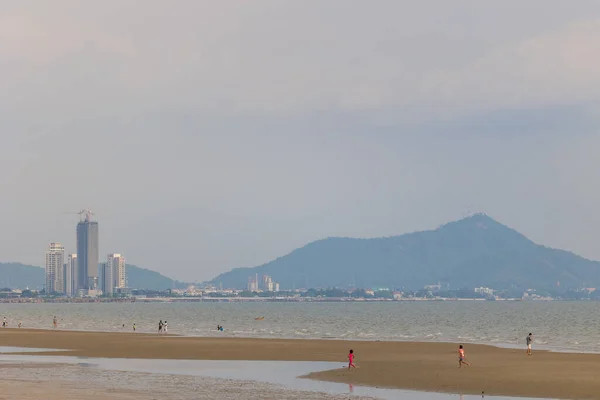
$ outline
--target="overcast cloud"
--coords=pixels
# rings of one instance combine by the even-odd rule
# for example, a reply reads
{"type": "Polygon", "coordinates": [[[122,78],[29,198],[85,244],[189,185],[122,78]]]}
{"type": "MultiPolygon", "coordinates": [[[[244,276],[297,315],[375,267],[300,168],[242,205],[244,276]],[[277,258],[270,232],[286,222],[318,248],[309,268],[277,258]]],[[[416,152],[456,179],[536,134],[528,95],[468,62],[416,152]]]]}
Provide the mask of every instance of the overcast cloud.
{"type": "Polygon", "coordinates": [[[265,263],[313,240],[329,236],[375,237],[429,228],[480,210],[545,245],[571,250],[590,258],[599,259],[600,191],[596,182],[600,165],[600,4],[597,0],[570,2],[558,0],[447,1],[257,0],[202,1],[114,0],[91,2],[76,0],[30,1],[1,1],[0,27],[0,260],[43,265],[47,243],[59,240],[74,252],[77,215],[65,214],[91,207],[99,221],[101,254],[120,252],[132,263],[184,280],[204,280],[231,268],[265,263]]]}

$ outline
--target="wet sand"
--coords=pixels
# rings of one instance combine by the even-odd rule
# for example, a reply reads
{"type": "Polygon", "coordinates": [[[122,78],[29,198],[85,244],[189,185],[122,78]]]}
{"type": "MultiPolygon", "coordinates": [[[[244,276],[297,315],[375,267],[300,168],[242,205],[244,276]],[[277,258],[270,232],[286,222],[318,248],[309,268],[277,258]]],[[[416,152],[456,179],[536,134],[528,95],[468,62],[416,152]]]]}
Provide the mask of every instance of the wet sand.
{"type": "Polygon", "coordinates": [[[48,400],[80,400],[85,398],[87,400],[148,400],[147,394],[126,390],[118,390],[112,389],[107,391],[106,388],[77,385],[65,382],[35,381],[35,385],[28,381],[2,379],[0,382],[0,387],[1,399],[37,400],[41,399],[48,400]]]}
{"type": "MultiPolygon", "coordinates": [[[[348,396],[288,389],[277,385],[244,380],[221,379],[193,376],[115,371],[69,364],[13,364],[2,364],[0,371],[0,399],[33,400],[43,399],[48,400],[155,400],[162,399],[195,400],[201,399],[224,400],[238,399],[253,400],[275,399],[298,400],[345,400],[348,396]]],[[[352,397],[358,400],[375,400],[368,397],[352,397]]]]}
{"type": "Polygon", "coordinates": [[[344,368],[310,374],[309,378],[314,379],[371,386],[466,394],[478,394],[554,398],[600,399],[600,381],[597,374],[600,369],[600,355],[555,353],[538,351],[528,358],[523,350],[504,349],[482,345],[465,345],[467,359],[473,366],[459,369],[456,355],[457,345],[440,343],[379,342],[327,340],[297,340],[181,337],[144,334],[0,329],[0,345],[9,346],[66,349],[70,352],[53,352],[52,355],[68,355],[94,357],[125,358],[235,360],[340,361],[340,367],[345,366],[348,349],[354,348],[359,369],[350,371],[344,368]]]}

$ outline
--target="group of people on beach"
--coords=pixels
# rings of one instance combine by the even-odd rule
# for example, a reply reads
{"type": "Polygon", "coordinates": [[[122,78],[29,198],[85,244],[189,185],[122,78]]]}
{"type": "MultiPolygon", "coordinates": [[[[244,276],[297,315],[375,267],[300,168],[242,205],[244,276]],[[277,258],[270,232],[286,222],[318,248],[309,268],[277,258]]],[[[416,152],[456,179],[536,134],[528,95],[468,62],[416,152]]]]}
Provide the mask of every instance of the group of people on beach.
{"type": "MultiPolygon", "coordinates": [[[[464,346],[461,344],[458,349],[458,358],[459,368],[462,368],[463,365],[470,366],[470,363],[466,361],[466,358],[464,346]]],[[[526,337],[526,355],[531,357],[532,353],[533,334],[529,333],[526,337]]],[[[160,320],[158,326],[158,334],[164,334],[168,333],[168,322],[160,320]]],[[[349,349],[348,360],[349,361],[348,368],[349,370],[353,368],[358,368],[354,363],[355,354],[353,349],[349,349]]],[[[53,326],[56,330],[58,324],[58,320],[55,315],[53,318],[53,326]]],[[[8,324],[6,317],[4,317],[2,323],[2,327],[5,328],[9,325],[8,324]]],[[[218,324],[217,329],[219,332],[224,330],[222,326],[218,324]]],[[[133,323],[133,331],[136,332],[136,325],[137,324],[133,323]]],[[[22,325],[20,321],[17,325],[20,329],[22,325]]]]}
{"type": "MultiPolygon", "coordinates": [[[[463,365],[470,366],[470,363],[466,361],[465,350],[463,345],[461,344],[458,349],[458,358],[459,368],[462,368],[463,365]]],[[[526,337],[526,355],[531,357],[532,353],[533,334],[529,333],[526,337]]],[[[353,348],[349,350],[348,358],[349,362],[348,366],[348,370],[354,368],[358,368],[354,363],[354,359],[355,357],[353,348]]]]}
{"type": "Polygon", "coordinates": [[[160,334],[166,334],[168,331],[168,324],[166,320],[164,322],[161,320],[159,321],[158,332],[160,334]]]}
{"type": "MultiPolygon", "coordinates": [[[[461,369],[463,365],[470,366],[470,363],[466,361],[465,353],[463,345],[459,345],[458,354],[459,369],[460,367],[461,369]]],[[[528,356],[532,356],[532,351],[533,335],[534,334],[530,333],[526,336],[526,355],[528,356]]]]}
{"type": "MultiPolygon", "coordinates": [[[[6,317],[4,317],[2,323],[2,327],[4,328],[8,327],[8,322],[6,317]]],[[[18,323],[18,328],[21,328],[22,326],[22,324],[20,320],[18,323]]]]}
{"type": "MultiPolygon", "coordinates": [[[[4,328],[8,327],[8,322],[6,317],[4,317],[2,323],[2,327],[4,328]]],[[[22,326],[22,324],[20,320],[18,323],[18,328],[21,328],[22,326]]]]}

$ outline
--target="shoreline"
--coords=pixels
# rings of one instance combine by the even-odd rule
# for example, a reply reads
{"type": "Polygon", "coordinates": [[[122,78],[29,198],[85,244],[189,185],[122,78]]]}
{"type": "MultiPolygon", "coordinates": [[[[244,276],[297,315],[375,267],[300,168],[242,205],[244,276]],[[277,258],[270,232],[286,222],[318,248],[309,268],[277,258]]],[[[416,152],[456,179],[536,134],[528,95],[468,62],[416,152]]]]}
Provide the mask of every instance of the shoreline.
{"type": "Polygon", "coordinates": [[[359,369],[350,371],[345,368],[310,373],[306,377],[312,379],[366,386],[459,394],[481,394],[526,397],[600,399],[600,384],[595,373],[600,367],[600,354],[558,353],[534,349],[534,356],[526,357],[524,349],[507,349],[487,345],[465,344],[467,359],[473,366],[461,369],[457,367],[457,344],[434,342],[403,342],[301,339],[216,338],[162,335],[147,333],[120,332],[116,333],[7,328],[0,330],[0,342],[4,346],[55,349],[60,351],[38,353],[28,352],[22,355],[71,356],[98,358],[173,359],[203,360],[328,361],[339,362],[341,367],[346,365],[346,356],[349,349],[354,348],[359,369]]]}
{"type": "MultiPolygon", "coordinates": [[[[109,330],[92,330],[35,328],[17,328],[12,327],[0,328],[0,333],[2,329],[10,330],[50,332],[59,332],[117,334],[147,335],[156,337],[165,336],[173,338],[219,339],[248,339],[259,340],[326,341],[367,342],[396,343],[419,343],[423,344],[432,343],[443,344],[458,343],[471,346],[488,346],[501,349],[518,350],[524,348],[524,345],[506,342],[495,342],[461,341],[451,342],[447,340],[439,340],[421,341],[385,338],[381,339],[369,338],[351,338],[347,339],[340,337],[298,337],[280,336],[276,337],[272,336],[241,336],[217,334],[208,336],[179,334],[175,333],[160,334],[144,331],[139,331],[135,332],[130,330],[113,331],[109,330]]],[[[593,354],[600,355],[600,350],[596,351],[582,351],[578,349],[566,347],[557,347],[549,345],[536,343],[535,348],[539,351],[554,353],[575,354],[593,354]]]]}

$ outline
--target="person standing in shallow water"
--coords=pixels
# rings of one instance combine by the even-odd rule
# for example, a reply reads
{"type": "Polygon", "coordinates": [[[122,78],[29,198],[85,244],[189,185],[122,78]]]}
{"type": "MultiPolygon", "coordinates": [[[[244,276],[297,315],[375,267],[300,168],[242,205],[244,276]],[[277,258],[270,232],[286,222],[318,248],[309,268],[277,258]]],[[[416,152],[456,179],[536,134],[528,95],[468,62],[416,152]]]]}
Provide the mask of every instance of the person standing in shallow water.
{"type": "Polygon", "coordinates": [[[355,357],[354,352],[352,349],[349,351],[348,358],[349,362],[348,366],[348,370],[350,370],[352,368],[357,368],[357,367],[354,363],[354,359],[355,357]]]}
{"type": "Polygon", "coordinates": [[[56,330],[57,326],[57,318],[58,317],[54,316],[53,321],[53,326],[56,330]]]}
{"type": "Polygon", "coordinates": [[[161,320],[159,321],[158,332],[160,334],[162,334],[163,328],[163,321],[161,320]]]}
{"type": "Polygon", "coordinates": [[[528,333],[530,334],[526,337],[526,342],[527,350],[526,354],[529,356],[533,355],[532,354],[532,347],[533,337],[532,333],[528,333]]]}

